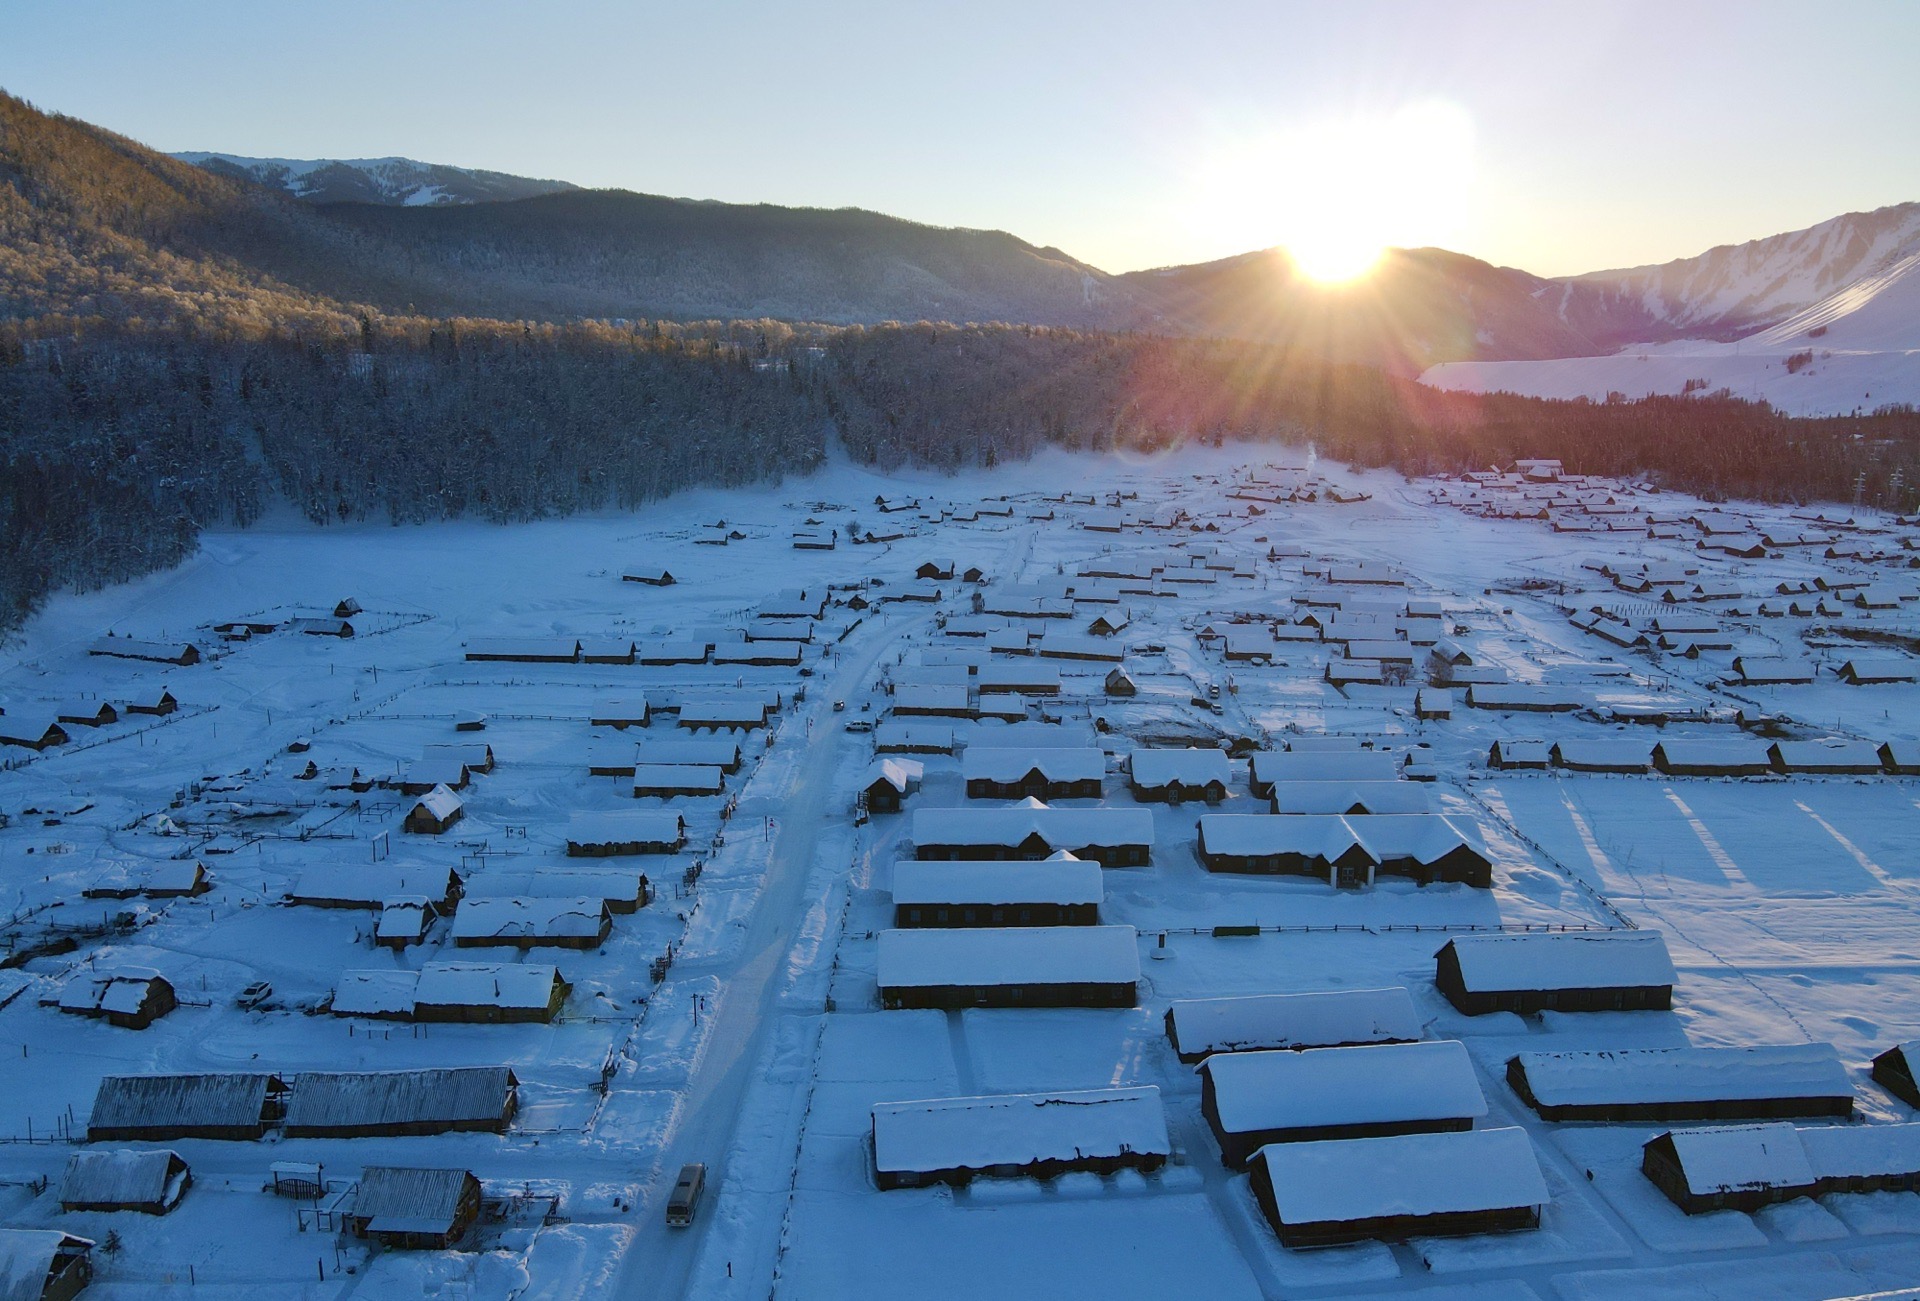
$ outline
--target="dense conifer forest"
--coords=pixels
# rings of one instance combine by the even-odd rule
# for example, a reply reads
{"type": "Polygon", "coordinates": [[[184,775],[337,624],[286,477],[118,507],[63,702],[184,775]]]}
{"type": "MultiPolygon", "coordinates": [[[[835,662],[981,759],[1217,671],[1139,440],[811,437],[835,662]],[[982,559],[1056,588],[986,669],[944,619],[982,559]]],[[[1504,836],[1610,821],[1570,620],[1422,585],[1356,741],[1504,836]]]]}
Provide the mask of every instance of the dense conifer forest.
{"type": "Polygon", "coordinates": [[[0,335],[0,614],[16,623],[52,589],[98,587],[178,562],[205,526],[249,523],[276,498],[313,520],[412,523],[470,515],[507,522],[643,503],[684,486],[738,484],[808,470],[835,439],[866,464],[952,467],[1025,457],[1044,447],[1156,451],[1195,441],[1313,442],[1323,455],[1412,474],[1480,468],[1525,455],[1557,455],[1578,471],[1637,475],[1713,497],[1866,501],[1911,509],[1920,416],[1897,412],[1866,419],[1795,421],[1758,404],[1707,396],[1601,404],[1443,394],[1367,367],[1328,365],[1253,344],[1023,327],[922,325],[799,329],[776,322],[565,326],[365,317],[354,328],[229,339],[164,328],[54,337],[17,329],[0,335]]]}
{"type": "MultiPolygon", "coordinates": [[[[745,483],[808,470],[837,442],[858,460],[884,467],[990,464],[1047,448],[1167,450],[1192,441],[1313,442],[1325,456],[1417,474],[1479,468],[1527,455],[1560,457],[1578,471],[1640,475],[1710,496],[1866,501],[1911,510],[1920,418],[1906,411],[1859,419],[1791,420],[1764,406],[1708,395],[1602,405],[1446,394],[1419,387],[1397,369],[1327,359],[1400,356],[1443,325],[1407,308],[1442,303],[1453,290],[1437,280],[1341,330],[1304,330],[1297,315],[1250,334],[1012,324],[791,325],[777,321],[572,320],[564,303],[542,319],[455,318],[391,306],[482,293],[448,290],[447,267],[477,260],[508,276],[485,293],[545,293],[538,263],[497,267],[486,240],[462,235],[452,256],[388,228],[405,219],[384,208],[345,220],[0,94],[0,629],[19,623],[53,589],[98,587],[178,563],[207,526],[245,525],[282,500],[313,521],[420,522],[464,516],[511,521],[643,503],[689,485],[745,483]]],[[[1245,298],[1258,258],[1182,279],[1179,291],[1230,307],[1245,298]],[[1208,275],[1238,288],[1199,290],[1208,275]]],[[[442,233],[502,219],[467,210],[433,218],[442,233]]],[[[1000,257],[1054,254],[960,232],[1000,257]]],[[[729,219],[771,231],[785,210],[754,210],[729,219]]],[[[888,239],[935,240],[940,231],[892,223],[888,239]]]]}

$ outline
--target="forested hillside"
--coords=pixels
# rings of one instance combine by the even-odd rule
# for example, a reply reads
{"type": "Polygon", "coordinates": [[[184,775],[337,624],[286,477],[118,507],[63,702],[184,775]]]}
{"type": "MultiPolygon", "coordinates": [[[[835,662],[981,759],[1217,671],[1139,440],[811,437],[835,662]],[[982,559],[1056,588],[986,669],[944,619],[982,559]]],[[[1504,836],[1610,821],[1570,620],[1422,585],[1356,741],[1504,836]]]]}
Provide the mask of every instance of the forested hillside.
{"type": "Polygon", "coordinates": [[[943,232],[865,215],[728,208],[714,227],[697,204],[644,200],[653,229],[684,228],[673,240],[604,256],[639,197],[584,193],[429,212],[437,230],[396,224],[409,209],[359,208],[348,221],[237,179],[217,176],[0,94],[0,628],[18,621],[52,590],[116,582],[178,562],[206,526],[249,523],[278,498],[315,520],[425,521],[471,514],[506,521],[641,503],[689,485],[739,483],[807,470],[834,436],[871,464],[953,466],[1027,456],[1040,446],[1165,448],[1196,440],[1312,440],[1334,457],[1416,473],[1481,467],[1522,455],[1558,456],[1579,471],[1646,474],[1706,495],[1867,500],[1911,509],[1920,418],[1909,412],[1850,422],[1789,420],[1761,405],[1701,397],[1603,405],[1444,394],[1357,359],[1409,358],[1447,324],[1446,299],[1461,291],[1522,336],[1526,278],[1416,254],[1387,272],[1390,287],[1353,331],[1328,306],[1262,309],[1244,264],[1213,267],[1232,292],[1169,295],[1180,313],[1221,312],[1203,335],[1020,325],[787,325],[733,297],[749,272],[790,286],[794,304],[841,285],[846,309],[905,289],[896,271],[907,264],[1038,304],[1073,283],[1087,312],[1107,310],[1071,259],[987,232],[943,232]],[[725,322],[510,320],[459,315],[461,303],[506,315],[562,317],[587,297],[609,318],[650,284],[743,319],[725,322]],[[833,253],[841,233],[867,222],[866,253],[833,253]],[[685,253],[714,229],[730,230],[721,252],[685,253]],[[573,214],[558,226],[535,205],[560,205],[573,214]]]}
{"type": "Polygon", "coordinates": [[[216,344],[178,332],[67,341],[0,335],[0,620],[17,621],[50,590],[119,581],[178,561],[207,524],[246,523],[277,496],[315,520],[425,521],[469,514],[509,522],[645,501],[692,484],[735,484],[807,470],[836,433],[858,459],[883,466],[989,464],[1047,447],[1160,449],[1228,439],[1314,441],[1325,455],[1415,473],[1476,468],[1530,454],[1555,454],[1579,471],[1645,474],[1707,495],[1844,500],[1861,478],[1869,499],[1908,508],[1920,476],[1920,418],[1908,413],[1864,422],[1789,421],[1763,405],[1700,397],[1602,405],[1443,394],[1368,367],[1329,365],[1248,343],[1013,327],[890,326],[796,330],[772,321],[695,327],[521,326],[493,322],[372,319],[324,339],[283,334],[216,344]]]}

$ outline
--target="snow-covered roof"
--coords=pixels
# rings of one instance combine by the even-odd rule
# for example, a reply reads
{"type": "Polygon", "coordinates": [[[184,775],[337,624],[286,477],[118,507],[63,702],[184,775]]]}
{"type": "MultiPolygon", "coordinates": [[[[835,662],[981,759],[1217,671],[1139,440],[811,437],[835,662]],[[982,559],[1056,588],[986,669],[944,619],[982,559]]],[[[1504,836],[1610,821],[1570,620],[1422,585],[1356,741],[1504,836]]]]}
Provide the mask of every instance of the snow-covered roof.
{"type": "Polygon", "coordinates": [[[544,1008],[549,1004],[558,972],[552,965],[525,963],[440,962],[423,965],[415,992],[417,1005],[517,1008],[544,1008]]]}
{"type": "Polygon", "coordinates": [[[968,733],[966,739],[970,749],[1007,746],[1048,749],[1065,748],[1087,748],[1096,746],[1096,734],[1091,725],[1084,723],[1051,723],[1030,721],[1005,725],[981,726],[968,733]]]}
{"type": "Polygon", "coordinates": [[[1323,991],[1174,1001],[1169,1009],[1177,1050],[1184,1056],[1208,1053],[1311,1048],[1420,1039],[1423,1025],[1408,992],[1403,986],[1377,989],[1323,991]]]}
{"type": "Polygon", "coordinates": [[[453,872],[449,867],[402,867],[387,863],[336,863],[327,867],[302,873],[287,896],[294,902],[345,904],[371,908],[380,906],[389,898],[405,895],[422,895],[431,899],[442,899],[448,894],[453,872]]]}
{"type": "Polygon", "coordinates": [[[1262,751],[1251,757],[1251,771],[1254,783],[1263,785],[1281,782],[1330,781],[1345,782],[1368,781],[1393,781],[1399,777],[1397,761],[1390,752],[1355,750],[1350,751],[1292,750],[1281,752],[1262,751]]]}
{"type": "Polygon", "coordinates": [[[1106,757],[1103,751],[1089,748],[969,747],[962,761],[962,773],[965,780],[983,780],[1000,783],[1016,782],[1036,770],[1049,781],[1062,782],[1098,781],[1105,773],[1106,757]]]}
{"type": "Polygon", "coordinates": [[[574,813],[569,819],[564,830],[564,839],[571,845],[603,845],[629,843],[674,843],[684,836],[684,820],[679,813],[669,810],[635,809],[607,812],[574,813]]]}
{"type": "Polygon", "coordinates": [[[541,897],[507,896],[499,897],[466,898],[455,916],[451,933],[458,940],[562,939],[597,938],[609,912],[605,899],[586,897],[541,897]]]}
{"type": "Polygon", "coordinates": [[[1343,814],[1357,807],[1368,814],[1423,814],[1431,811],[1432,800],[1426,785],[1406,780],[1341,782],[1337,781],[1287,781],[1273,782],[1272,800],[1274,812],[1280,814],[1343,814]]]}
{"type": "Polygon", "coordinates": [[[969,708],[969,690],[963,685],[923,684],[903,684],[895,688],[893,706],[896,711],[909,710],[928,710],[952,713],[966,713],[969,708]]]}
{"type": "Polygon", "coordinates": [[[736,766],[742,758],[738,741],[716,737],[712,738],[650,738],[634,743],[632,754],[635,763],[670,765],[685,764],[726,768],[736,766]]]}
{"type": "Polygon", "coordinates": [[[1211,1079],[1216,1113],[1225,1132],[1233,1133],[1482,1117],[1488,1107],[1466,1048],[1457,1041],[1373,1044],[1300,1050],[1216,1053],[1205,1060],[1200,1068],[1211,1079]]]}
{"type": "Polygon", "coordinates": [[[1078,851],[1083,848],[1128,845],[1152,846],[1154,839],[1153,815],[1149,809],[1121,807],[1059,808],[1018,804],[1010,806],[954,809],[919,809],[913,815],[911,838],[916,845],[1019,846],[1036,835],[1052,850],[1078,851]]]}
{"type": "Polygon", "coordinates": [[[1678,767],[1737,768],[1742,767],[1770,768],[1771,764],[1767,743],[1756,739],[1740,738],[1718,738],[1714,739],[1666,739],[1657,744],[1656,749],[1668,765],[1678,767]]]}
{"type": "Polygon", "coordinates": [[[1159,1090],[1151,1085],[1138,1087],[881,1103],[872,1108],[875,1164],[880,1171],[925,1172],[986,1169],[997,1166],[1022,1166],[1045,1160],[1086,1160],[1134,1154],[1170,1155],[1171,1149],[1159,1090]]]}
{"type": "Polygon", "coordinates": [[[1877,770],[1881,765],[1878,747],[1871,741],[1835,738],[1797,741],[1785,740],[1773,743],[1783,765],[1788,771],[1852,770],[1856,769],[1877,770]]]}
{"type": "Polygon", "coordinates": [[[95,1242],[55,1229],[0,1228],[0,1301],[42,1301],[51,1273],[62,1250],[72,1247],[91,1248],[95,1242]]]}
{"type": "Polygon", "coordinates": [[[400,1017],[410,1016],[414,1010],[420,973],[404,969],[382,968],[343,971],[337,980],[331,1005],[332,1013],[343,1016],[400,1017]]]}
{"type": "Polygon", "coordinates": [[[1012,663],[996,661],[980,666],[976,680],[981,688],[1030,686],[1059,689],[1061,681],[1057,666],[1032,663],[1012,663]]]}
{"type": "Polygon", "coordinates": [[[1036,927],[943,929],[896,929],[880,932],[877,958],[878,984],[883,988],[1033,984],[1133,984],[1140,975],[1136,930],[1130,926],[1036,927]]]}
{"type": "Polygon", "coordinates": [[[1788,1123],[1775,1123],[1674,1130],[1667,1135],[1678,1157],[1688,1192],[1699,1195],[1755,1189],[1811,1186],[1816,1178],[1798,1131],[1788,1123]]]}
{"type": "Polygon", "coordinates": [[[1903,1175],[1920,1172],[1920,1123],[1806,1127],[1797,1130],[1815,1177],[1822,1179],[1841,1179],[1860,1176],[1903,1175]]]}
{"type": "Polygon", "coordinates": [[[712,792],[718,792],[724,788],[724,772],[716,765],[635,763],[632,784],[637,789],[658,789],[712,792]]]}
{"type": "Polygon", "coordinates": [[[1520,1127],[1371,1138],[1271,1144],[1258,1151],[1253,1160],[1264,1163],[1279,1221],[1292,1226],[1544,1206],[1550,1198],[1529,1138],[1520,1127]]]}
{"type": "Polygon", "coordinates": [[[1644,740],[1625,737],[1579,737],[1561,739],[1552,746],[1551,751],[1563,766],[1576,769],[1593,768],[1618,770],[1629,769],[1644,771],[1651,763],[1652,746],[1644,740]]]}
{"type": "Polygon", "coordinates": [[[1500,683],[1473,683],[1467,687],[1466,702],[1470,707],[1495,710],[1562,711],[1580,708],[1591,703],[1593,697],[1588,693],[1574,688],[1500,683]]]}
{"type": "Polygon", "coordinates": [[[1561,1052],[1523,1052],[1517,1055],[1531,1092],[1542,1106],[1565,1106],[1814,1097],[1852,1097],[1852,1087],[1845,1068],[1831,1044],[1793,1044],[1746,1047],[1699,1047],[1561,1052]]]}
{"type": "Polygon", "coordinates": [[[946,752],[953,749],[955,742],[955,728],[952,723],[915,720],[888,720],[877,724],[874,731],[875,750],[922,749],[946,752]]]}
{"type": "Polygon", "coordinates": [[[1431,865],[1462,846],[1479,850],[1479,834],[1472,825],[1438,813],[1413,814],[1206,814],[1199,821],[1199,836],[1205,852],[1237,858],[1292,854],[1335,860],[1357,845],[1377,863],[1409,859],[1431,865]]]}
{"type": "Polygon", "coordinates": [[[178,1154],[167,1149],[143,1150],[82,1151],[70,1156],[61,1180],[57,1200],[66,1205],[79,1204],[137,1206],[168,1203],[177,1162],[184,1172],[184,1164],[178,1154]]]}
{"type": "Polygon", "coordinates": [[[414,811],[424,811],[436,821],[445,821],[463,808],[463,802],[458,795],[444,785],[437,785],[418,799],[412,807],[414,811]]]}
{"type": "Polygon", "coordinates": [[[1023,904],[1098,905],[1104,898],[1103,870],[1099,864],[1061,853],[1041,862],[901,860],[894,865],[892,893],[895,905],[1019,905],[1023,904]]]}
{"type": "Polygon", "coordinates": [[[878,782],[883,782],[904,795],[919,785],[924,776],[924,762],[917,760],[891,757],[877,760],[869,766],[862,781],[862,788],[869,788],[878,782]]]}
{"type": "Polygon", "coordinates": [[[1189,787],[1203,786],[1216,781],[1225,786],[1231,782],[1230,760],[1224,751],[1211,748],[1166,748],[1134,750],[1127,759],[1132,782],[1147,788],[1162,787],[1176,782],[1189,787]]]}
{"type": "Polygon", "coordinates": [[[1531,933],[1456,936],[1446,945],[1454,951],[1466,990],[1474,992],[1490,992],[1671,986],[1677,977],[1662,934],[1649,930],[1599,932],[1531,933]]]}

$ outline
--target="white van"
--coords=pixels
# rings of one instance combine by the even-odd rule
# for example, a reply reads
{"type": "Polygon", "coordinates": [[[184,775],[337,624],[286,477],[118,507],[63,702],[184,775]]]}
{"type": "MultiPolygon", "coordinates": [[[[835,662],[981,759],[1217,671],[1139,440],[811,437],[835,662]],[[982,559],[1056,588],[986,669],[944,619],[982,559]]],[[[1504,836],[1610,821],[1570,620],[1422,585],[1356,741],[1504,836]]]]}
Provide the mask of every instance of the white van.
{"type": "Polygon", "coordinates": [[[694,1214],[704,1186],[706,1167],[700,1163],[689,1163],[681,1168],[665,1211],[666,1224],[673,1227],[688,1227],[693,1222],[694,1214]]]}

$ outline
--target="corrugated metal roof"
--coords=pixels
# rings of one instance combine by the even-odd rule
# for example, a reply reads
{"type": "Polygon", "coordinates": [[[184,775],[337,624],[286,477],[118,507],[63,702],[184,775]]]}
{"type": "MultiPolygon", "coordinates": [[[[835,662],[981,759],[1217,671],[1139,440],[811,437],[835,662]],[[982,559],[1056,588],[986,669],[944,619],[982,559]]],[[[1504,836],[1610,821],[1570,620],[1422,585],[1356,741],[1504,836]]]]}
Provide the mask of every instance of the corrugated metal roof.
{"type": "Polygon", "coordinates": [[[309,1072],[298,1075],[288,1106],[286,1126],[290,1134],[320,1130],[355,1130],[405,1125],[497,1121],[504,1117],[518,1082],[510,1067],[496,1066],[365,1072],[309,1072]]]}
{"type": "Polygon", "coordinates": [[[277,1077],[262,1073],[219,1073],[188,1075],[108,1076],[101,1081],[88,1125],[93,1129],[175,1127],[244,1126],[259,1125],[269,1087],[278,1083],[277,1077]]]}
{"type": "Polygon", "coordinates": [[[169,1201],[169,1188],[176,1166],[183,1173],[187,1166],[173,1150],[82,1151],[70,1157],[58,1193],[62,1205],[99,1205],[142,1206],[169,1201]]]}
{"type": "Polygon", "coordinates": [[[353,1214],[375,1220],[384,1218],[406,1232],[443,1232],[452,1225],[469,1172],[462,1169],[388,1167],[374,1166],[362,1171],[353,1214]]]}

